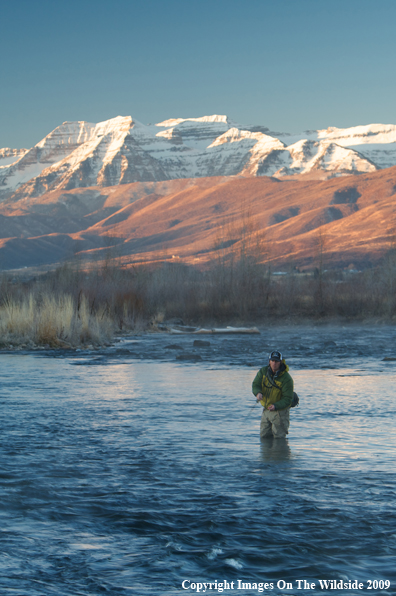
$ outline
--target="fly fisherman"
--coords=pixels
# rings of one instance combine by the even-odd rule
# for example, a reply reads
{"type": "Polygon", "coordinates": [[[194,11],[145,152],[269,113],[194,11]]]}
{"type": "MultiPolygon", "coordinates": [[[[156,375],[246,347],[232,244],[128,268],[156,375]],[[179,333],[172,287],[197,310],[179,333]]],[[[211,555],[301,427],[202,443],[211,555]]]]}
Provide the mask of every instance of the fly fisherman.
{"type": "Polygon", "coordinates": [[[283,438],[288,434],[289,424],[289,410],[291,406],[293,398],[293,380],[288,371],[289,368],[279,351],[272,351],[269,357],[269,365],[261,368],[257,374],[252,384],[252,390],[257,400],[264,408],[262,414],[260,428],[260,438],[263,439],[268,437],[283,438]]]}

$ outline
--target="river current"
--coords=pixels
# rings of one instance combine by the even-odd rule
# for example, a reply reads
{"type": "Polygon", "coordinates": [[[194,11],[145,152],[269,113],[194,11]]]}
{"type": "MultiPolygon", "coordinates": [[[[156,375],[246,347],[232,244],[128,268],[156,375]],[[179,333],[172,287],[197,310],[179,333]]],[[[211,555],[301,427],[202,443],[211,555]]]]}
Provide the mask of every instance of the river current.
{"type": "Polygon", "coordinates": [[[210,594],[396,594],[395,418],[396,336],[395,327],[339,327],[315,327],[271,328],[258,335],[207,336],[155,334],[125,339],[101,351],[1,353],[0,358],[1,385],[0,544],[0,594],[23,596],[175,595],[203,593],[210,594]],[[251,383],[258,369],[267,363],[270,349],[281,349],[289,366],[301,404],[292,410],[289,438],[259,443],[260,409],[251,393],[251,383]]]}

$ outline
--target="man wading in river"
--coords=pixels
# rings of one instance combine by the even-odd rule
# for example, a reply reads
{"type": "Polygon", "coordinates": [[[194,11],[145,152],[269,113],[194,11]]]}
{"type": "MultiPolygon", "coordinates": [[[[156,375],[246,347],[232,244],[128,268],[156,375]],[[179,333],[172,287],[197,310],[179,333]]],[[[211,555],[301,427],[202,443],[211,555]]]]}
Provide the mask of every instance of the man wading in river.
{"type": "Polygon", "coordinates": [[[269,365],[262,368],[258,372],[252,384],[252,389],[257,401],[264,407],[261,419],[260,432],[260,438],[263,439],[268,437],[283,438],[288,434],[289,424],[289,412],[293,398],[293,380],[288,372],[289,368],[279,351],[273,351],[269,357],[269,365]]]}

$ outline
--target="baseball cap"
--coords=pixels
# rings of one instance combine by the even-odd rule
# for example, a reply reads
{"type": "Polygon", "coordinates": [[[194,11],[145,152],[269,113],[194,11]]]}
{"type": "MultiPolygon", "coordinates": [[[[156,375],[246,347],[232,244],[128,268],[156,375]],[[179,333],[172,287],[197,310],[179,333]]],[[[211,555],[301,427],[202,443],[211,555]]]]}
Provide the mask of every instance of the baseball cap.
{"type": "Polygon", "coordinates": [[[278,361],[282,361],[282,354],[278,351],[274,351],[270,353],[269,360],[278,361]]]}

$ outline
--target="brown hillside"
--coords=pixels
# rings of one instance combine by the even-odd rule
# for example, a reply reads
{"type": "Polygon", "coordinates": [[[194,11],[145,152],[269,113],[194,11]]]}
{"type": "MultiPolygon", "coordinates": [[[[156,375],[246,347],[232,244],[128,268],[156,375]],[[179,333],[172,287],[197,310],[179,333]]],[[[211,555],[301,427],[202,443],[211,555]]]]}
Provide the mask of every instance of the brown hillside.
{"type": "Polygon", "coordinates": [[[215,257],[252,252],[261,260],[270,262],[277,266],[289,264],[306,267],[315,266],[321,257],[326,266],[363,266],[375,262],[389,250],[396,234],[396,167],[369,174],[316,181],[279,180],[267,177],[253,178],[225,177],[128,184],[115,187],[79,189],[49,193],[37,199],[27,199],[0,204],[0,261],[5,269],[58,262],[78,251],[83,257],[104,258],[111,245],[117,246],[114,253],[127,265],[143,261],[177,258],[187,262],[202,263],[215,257]]]}

